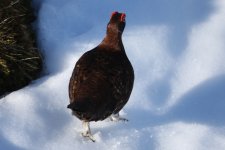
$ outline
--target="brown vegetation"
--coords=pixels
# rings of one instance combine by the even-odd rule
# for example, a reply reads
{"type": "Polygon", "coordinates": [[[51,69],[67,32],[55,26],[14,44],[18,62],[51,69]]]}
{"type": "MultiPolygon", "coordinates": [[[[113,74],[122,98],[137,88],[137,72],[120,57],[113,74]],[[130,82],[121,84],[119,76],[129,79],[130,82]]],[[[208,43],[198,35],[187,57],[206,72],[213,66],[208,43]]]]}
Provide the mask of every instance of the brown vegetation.
{"type": "Polygon", "coordinates": [[[38,77],[41,71],[42,67],[42,61],[41,56],[38,50],[36,45],[36,41],[35,36],[31,24],[35,18],[33,15],[31,7],[31,0],[0,0],[0,96],[23,87],[38,77]]]}

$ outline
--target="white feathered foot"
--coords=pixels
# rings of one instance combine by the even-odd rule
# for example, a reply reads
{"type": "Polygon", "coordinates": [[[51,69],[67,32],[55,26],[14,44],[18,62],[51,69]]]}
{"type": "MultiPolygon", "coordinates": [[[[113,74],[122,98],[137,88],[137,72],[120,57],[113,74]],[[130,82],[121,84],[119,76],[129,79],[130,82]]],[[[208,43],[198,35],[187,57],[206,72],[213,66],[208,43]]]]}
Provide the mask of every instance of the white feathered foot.
{"type": "Polygon", "coordinates": [[[121,117],[120,116],[118,112],[117,114],[113,114],[108,118],[112,121],[116,121],[114,122],[122,121],[127,122],[128,120],[128,119],[121,117]]]}
{"type": "Polygon", "coordinates": [[[90,126],[89,122],[83,121],[82,123],[84,130],[84,132],[82,132],[82,136],[87,139],[93,141],[91,142],[95,142],[94,136],[91,134],[90,126]]]}

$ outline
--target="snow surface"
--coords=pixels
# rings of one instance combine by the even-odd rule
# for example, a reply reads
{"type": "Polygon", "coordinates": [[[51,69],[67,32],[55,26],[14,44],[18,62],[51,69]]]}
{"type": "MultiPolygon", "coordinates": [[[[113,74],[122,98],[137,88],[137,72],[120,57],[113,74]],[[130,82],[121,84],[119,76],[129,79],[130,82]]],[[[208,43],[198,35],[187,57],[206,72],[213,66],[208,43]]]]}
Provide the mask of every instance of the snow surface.
{"type": "Polygon", "coordinates": [[[5,97],[0,100],[0,149],[9,150],[71,150],[80,149],[84,150],[91,149],[106,150],[104,149],[117,150],[225,150],[225,62],[225,0],[219,0],[169,0],[144,0],[140,1],[132,0],[65,0],[34,0],[34,5],[37,11],[38,18],[35,25],[38,32],[39,44],[43,51],[46,64],[46,70],[43,77],[35,81],[30,85],[5,97]],[[108,121],[96,122],[91,123],[91,127],[97,142],[93,143],[84,139],[79,135],[82,129],[81,122],[71,115],[70,110],[66,108],[68,101],[68,83],[75,63],[83,53],[99,44],[104,36],[107,23],[111,12],[116,10],[127,13],[127,25],[123,36],[123,40],[126,51],[134,67],[135,73],[135,84],[130,100],[121,113],[125,117],[130,121],[126,123],[121,122],[117,123],[108,121]]]}

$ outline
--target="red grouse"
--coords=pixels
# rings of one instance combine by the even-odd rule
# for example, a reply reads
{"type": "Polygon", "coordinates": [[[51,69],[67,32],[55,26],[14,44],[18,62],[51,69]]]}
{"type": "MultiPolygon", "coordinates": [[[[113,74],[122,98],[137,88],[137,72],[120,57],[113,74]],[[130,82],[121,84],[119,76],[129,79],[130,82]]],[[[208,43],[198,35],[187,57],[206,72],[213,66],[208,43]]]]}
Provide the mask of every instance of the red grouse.
{"type": "Polygon", "coordinates": [[[116,120],[126,120],[119,117],[119,112],[124,106],[127,102],[130,96],[133,87],[134,77],[134,72],[131,64],[126,54],[122,41],[122,34],[125,27],[125,14],[123,13],[113,12],[110,20],[107,26],[107,32],[105,37],[99,45],[93,49],[83,54],[76,64],[72,75],[70,80],[69,87],[69,92],[70,104],[67,106],[72,110],[72,114],[82,120],[85,128],[85,132],[82,135],[94,141],[93,137],[90,130],[89,123],[91,121],[96,121],[103,120],[110,116],[116,120]]]}

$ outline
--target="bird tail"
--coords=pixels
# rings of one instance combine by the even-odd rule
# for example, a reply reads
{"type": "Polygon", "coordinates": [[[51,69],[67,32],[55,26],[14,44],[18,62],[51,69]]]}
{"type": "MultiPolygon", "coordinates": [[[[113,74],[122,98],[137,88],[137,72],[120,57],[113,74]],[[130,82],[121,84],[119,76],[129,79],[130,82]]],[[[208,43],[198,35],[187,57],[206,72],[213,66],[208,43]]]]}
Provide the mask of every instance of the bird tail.
{"type": "Polygon", "coordinates": [[[90,100],[88,99],[80,99],[82,100],[77,100],[69,104],[67,107],[68,108],[74,111],[81,112],[85,112],[89,111],[89,110],[92,105],[90,100]]]}

